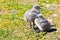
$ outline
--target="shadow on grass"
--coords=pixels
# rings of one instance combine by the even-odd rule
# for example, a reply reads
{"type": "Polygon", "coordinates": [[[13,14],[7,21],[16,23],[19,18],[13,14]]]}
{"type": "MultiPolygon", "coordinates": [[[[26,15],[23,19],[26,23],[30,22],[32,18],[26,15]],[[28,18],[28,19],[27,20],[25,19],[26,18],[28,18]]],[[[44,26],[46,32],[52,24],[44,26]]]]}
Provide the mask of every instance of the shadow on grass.
{"type": "MultiPolygon", "coordinates": [[[[43,36],[51,32],[54,32],[58,30],[55,28],[50,28],[52,29],[45,31],[41,31],[46,33],[43,34],[43,36]]],[[[40,33],[41,32],[38,27],[37,28],[33,28],[36,33],[40,33]]]]}
{"type": "Polygon", "coordinates": [[[53,28],[47,31],[45,32],[53,32],[58,30],[55,28],[53,28]]]}
{"type": "MultiPolygon", "coordinates": [[[[51,28],[50,30],[44,31],[42,32],[48,32],[46,33],[57,31],[57,29],[55,28],[51,28]]],[[[36,33],[37,33],[41,32],[38,27],[37,28],[33,28],[36,33]]]]}
{"type": "Polygon", "coordinates": [[[55,28],[53,28],[47,31],[43,31],[46,33],[44,34],[43,35],[43,36],[51,32],[54,32],[58,30],[55,28]]]}

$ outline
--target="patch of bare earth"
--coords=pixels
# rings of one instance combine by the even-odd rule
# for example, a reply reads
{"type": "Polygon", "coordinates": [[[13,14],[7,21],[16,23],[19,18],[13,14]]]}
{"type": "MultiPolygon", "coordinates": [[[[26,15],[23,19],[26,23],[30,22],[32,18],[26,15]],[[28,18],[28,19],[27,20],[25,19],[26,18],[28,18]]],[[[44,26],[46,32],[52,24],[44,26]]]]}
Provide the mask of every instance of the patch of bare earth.
{"type": "Polygon", "coordinates": [[[49,19],[51,23],[56,25],[57,26],[53,26],[57,29],[57,31],[46,34],[42,39],[43,40],[60,40],[60,4],[55,4],[54,9],[54,13],[48,16],[51,16],[49,19]]]}

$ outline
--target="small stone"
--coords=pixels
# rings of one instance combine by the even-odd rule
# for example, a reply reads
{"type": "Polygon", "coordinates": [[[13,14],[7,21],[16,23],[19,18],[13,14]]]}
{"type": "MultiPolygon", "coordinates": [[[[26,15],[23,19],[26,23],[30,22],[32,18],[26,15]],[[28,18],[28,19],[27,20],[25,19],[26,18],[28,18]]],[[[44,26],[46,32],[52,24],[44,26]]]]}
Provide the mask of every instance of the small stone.
{"type": "Polygon", "coordinates": [[[55,9],[55,4],[46,4],[46,8],[49,10],[51,10],[55,9]]]}
{"type": "Polygon", "coordinates": [[[16,13],[18,11],[14,9],[13,9],[11,13],[16,13]]]}
{"type": "Polygon", "coordinates": [[[54,17],[58,16],[56,15],[58,14],[53,14],[54,17]]]}
{"type": "Polygon", "coordinates": [[[0,10],[0,13],[4,13],[4,10],[0,10]]]}
{"type": "Polygon", "coordinates": [[[12,32],[14,33],[18,32],[16,31],[16,30],[12,32]]]}
{"type": "Polygon", "coordinates": [[[55,14],[53,14],[49,17],[53,18],[57,16],[58,15],[54,13],[55,14]]]}

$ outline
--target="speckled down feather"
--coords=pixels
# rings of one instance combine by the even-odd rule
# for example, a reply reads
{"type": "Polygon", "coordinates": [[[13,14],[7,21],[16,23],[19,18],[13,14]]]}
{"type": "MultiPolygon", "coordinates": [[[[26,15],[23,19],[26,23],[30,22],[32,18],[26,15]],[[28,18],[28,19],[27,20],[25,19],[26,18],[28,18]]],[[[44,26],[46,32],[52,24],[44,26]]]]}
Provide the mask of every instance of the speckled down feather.
{"type": "Polygon", "coordinates": [[[34,5],[33,8],[25,12],[24,16],[24,20],[29,22],[33,22],[36,17],[37,14],[40,14],[40,9],[37,10],[35,7],[40,5],[34,5]]]}
{"type": "Polygon", "coordinates": [[[36,18],[35,19],[35,23],[41,31],[47,30],[51,28],[51,26],[49,22],[47,21],[49,20],[47,20],[41,15],[36,18]]]}

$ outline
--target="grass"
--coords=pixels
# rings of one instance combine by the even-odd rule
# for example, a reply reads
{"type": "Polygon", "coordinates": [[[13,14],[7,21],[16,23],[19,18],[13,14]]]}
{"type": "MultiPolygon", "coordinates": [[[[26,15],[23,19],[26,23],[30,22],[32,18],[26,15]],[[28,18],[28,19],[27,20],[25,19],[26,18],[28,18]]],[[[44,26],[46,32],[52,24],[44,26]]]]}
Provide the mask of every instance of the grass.
{"type": "MultiPolygon", "coordinates": [[[[17,3],[16,0],[2,0],[0,1],[0,40],[48,40],[48,39],[52,40],[53,38],[49,38],[49,36],[47,35],[44,37],[45,32],[36,33],[33,31],[33,29],[29,28],[29,24],[22,19],[25,11],[29,10],[30,8],[32,8],[33,4],[18,4],[18,2],[21,2],[21,1],[19,1],[17,0],[17,3]],[[47,39],[46,37],[48,37],[47,39]]],[[[50,10],[48,10],[46,8],[44,8],[44,3],[47,3],[47,4],[60,3],[60,0],[57,1],[57,0],[53,1],[53,0],[50,0],[48,2],[45,0],[43,1],[41,0],[39,1],[39,0],[37,0],[37,2],[36,3],[40,4],[43,7],[41,11],[42,14],[47,16],[53,13],[53,11],[50,10]]],[[[58,32],[56,33],[56,32],[53,32],[50,34],[49,35],[53,35],[53,37],[55,36],[55,37],[58,37],[56,35],[59,35],[60,34],[60,32],[58,32]]],[[[56,40],[58,40],[59,38],[56,38],[56,40]]],[[[22,1],[23,2],[23,0],[22,1]]],[[[51,37],[51,36],[50,36],[51,37]]]]}

